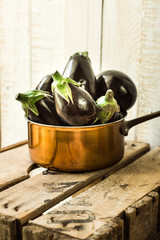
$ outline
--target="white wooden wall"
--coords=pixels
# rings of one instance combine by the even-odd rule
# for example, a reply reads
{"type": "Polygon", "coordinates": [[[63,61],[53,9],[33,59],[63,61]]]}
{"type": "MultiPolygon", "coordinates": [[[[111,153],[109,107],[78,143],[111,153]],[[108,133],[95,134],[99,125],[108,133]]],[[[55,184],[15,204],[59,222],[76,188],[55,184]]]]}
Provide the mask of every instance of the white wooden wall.
{"type": "MultiPolygon", "coordinates": [[[[15,95],[19,92],[23,92],[35,88],[43,76],[56,70],[63,71],[65,65],[69,58],[74,52],[87,50],[91,59],[95,74],[107,69],[116,69],[124,72],[130,76],[136,84],[138,91],[138,98],[136,103],[133,108],[129,110],[127,119],[131,119],[135,117],[144,115],[154,111],[160,110],[160,5],[160,0],[51,0],[0,0],[0,131],[0,145],[5,146],[27,138],[27,124],[24,118],[24,114],[19,103],[15,99],[15,95]]],[[[129,135],[126,139],[131,140],[136,140],[149,142],[153,146],[160,144],[160,118],[156,118],[131,129],[129,135]]]]}

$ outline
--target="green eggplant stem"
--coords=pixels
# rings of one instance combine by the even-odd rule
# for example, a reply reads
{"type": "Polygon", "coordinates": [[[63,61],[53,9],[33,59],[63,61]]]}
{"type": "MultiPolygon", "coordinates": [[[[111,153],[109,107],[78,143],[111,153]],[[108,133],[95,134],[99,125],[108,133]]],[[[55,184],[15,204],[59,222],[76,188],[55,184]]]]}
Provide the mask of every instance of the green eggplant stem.
{"type": "Polygon", "coordinates": [[[38,110],[35,104],[38,101],[43,98],[47,96],[51,96],[50,95],[48,92],[39,90],[30,90],[32,91],[28,91],[24,93],[18,93],[15,98],[17,101],[21,102],[23,110],[24,110],[26,118],[28,115],[28,110],[32,111],[32,112],[38,116],[39,114],[38,110]]]}
{"type": "Polygon", "coordinates": [[[85,51],[81,52],[77,52],[70,57],[78,55],[81,56],[85,57],[90,63],[91,61],[88,55],[88,51],[85,51]]]}
{"type": "Polygon", "coordinates": [[[57,82],[63,82],[63,78],[61,74],[57,71],[52,74],[51,75],[54,81],[57,82]]]}
{"type": "Polygon", "coordinates": [[[71,88],[70,89],[69,83],[75,85],[80,86],[80,83],[77,82],[70,78],[66,78],[61,75],[57,70],[55,73],[51,74],[52,78],[53,78],[53,82],[51,86],[52,92],[55,90],[57,93],[69,103],[71,101],[73,104],[73,100],[71,88]]]}
{"type": "Polygon", "coordinates": [[[109,102],[113,100],[114,96],[114,92],[110,89],[109,88],[107,92],[106,90],[105,99],[105,100],[109,102]]]}
{"type": "Polygon", "coordinates": [[[86,51],[82,51],[84,52],[77,52],[73,54],[73,56],[78,55],[86,57],[88,57],[88,52],[86,51]]]}
{"type": "Polygon", "coordinates": [[[15,98],[16,100],[21,102],[26,101],[27,101],[27,97],[26,94],[22,93],[18,93],[15,98]]]}

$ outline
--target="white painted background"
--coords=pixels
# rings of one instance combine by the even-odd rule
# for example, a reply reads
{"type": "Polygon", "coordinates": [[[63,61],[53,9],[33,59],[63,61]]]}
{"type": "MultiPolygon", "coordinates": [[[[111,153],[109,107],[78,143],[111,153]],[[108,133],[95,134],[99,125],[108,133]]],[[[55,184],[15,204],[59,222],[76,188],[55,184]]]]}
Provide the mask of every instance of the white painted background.
{"type": "MultiPolygon", "coordinates": [[[[138,92],[138,98],[136,103],[133,108],[129,110],[127,119],[130,119],[147,114],[151,112],[160,110],[160,0],[11,0],[0,0],[0,132],[0,146],[2,147],[23,140],[27,138],[27,126],[20,103],[15,101],[15,95],[19,92],[23,92],[35,88],[43,76],[56,70],[62,72],[66,63],[71,55],[78,51],[88,51],[95,74],[108,69],[114,69],[122,71],[130,76],[136,84],[138,92]]],[[[156,118],[131,129],[129,135],[126,139],[149,142],[152,147],[160,144],[160,118],[156,118]]]]}

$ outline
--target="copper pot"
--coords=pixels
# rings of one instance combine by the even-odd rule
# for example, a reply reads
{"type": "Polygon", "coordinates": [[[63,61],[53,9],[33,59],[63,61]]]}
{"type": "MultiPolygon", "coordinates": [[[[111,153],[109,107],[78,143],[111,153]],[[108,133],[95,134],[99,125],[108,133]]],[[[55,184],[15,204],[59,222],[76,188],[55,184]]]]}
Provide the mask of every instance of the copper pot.
{"type": "Polygon", "coordinates": [[[98,125],[86,126],[71,127],[59,126],[55,126],[39,124],[28,120],[28,140],[30,157],[33,162],[43,167],[47,168],[51,170],[55,170],[69,172],[80,172],[97,170],[105,168],[114,164],[121,160],[123,156],[124,152],[124,136],[127,135],[130,128],[138,124],[143,122],[160,116],[160,111],[152,113],[139,118],[134,119],[129,121],[125,121],[126,115],[120,120],[110,123],[98,125]]]}

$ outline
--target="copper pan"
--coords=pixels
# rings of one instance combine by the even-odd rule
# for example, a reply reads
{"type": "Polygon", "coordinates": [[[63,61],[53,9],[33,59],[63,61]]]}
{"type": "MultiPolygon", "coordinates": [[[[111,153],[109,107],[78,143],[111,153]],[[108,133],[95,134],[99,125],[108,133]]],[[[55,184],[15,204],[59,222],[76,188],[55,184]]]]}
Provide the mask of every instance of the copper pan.
{"type": "Polygon", "coordinates": [[[98,125],[74,127],[55,126],[39,124],[28,120],[28,141],[30,157],[33,162],[41,166],[51,170],[55,170],[67,172],[80,172],[97,170],[105,168],[114,164],[121,160],[123,156],[124,152],[124,136],[127,135],[130,128],[138,124],[146,121],[160,116],[160,111],[158,111],[129,121],[125,121],[126,113],[124,117],[120,120],[110,123],[98,125]]]}

